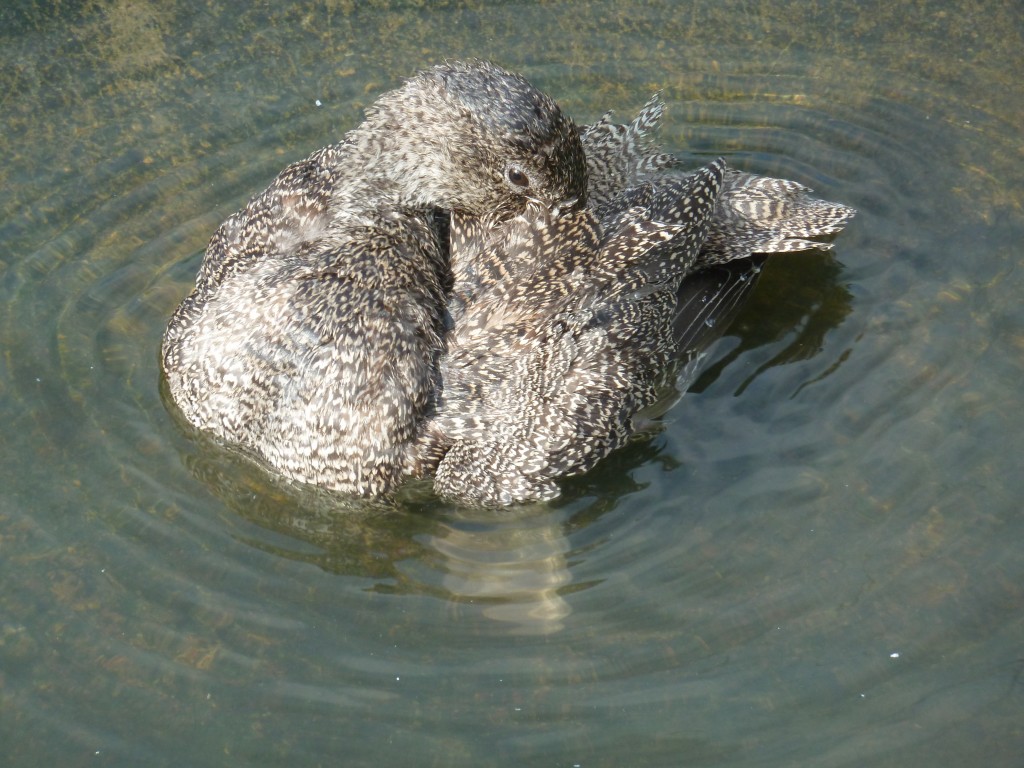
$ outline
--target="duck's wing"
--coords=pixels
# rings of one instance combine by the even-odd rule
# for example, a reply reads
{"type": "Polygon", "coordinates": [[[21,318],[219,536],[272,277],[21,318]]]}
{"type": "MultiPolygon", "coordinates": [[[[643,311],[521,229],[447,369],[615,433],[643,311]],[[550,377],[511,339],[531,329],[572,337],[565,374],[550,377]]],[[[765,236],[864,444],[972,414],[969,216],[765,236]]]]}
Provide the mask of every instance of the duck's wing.
{"type": "Polygon", "coordinates": [[[558,212],[532,209],[509,224],[502,245],[505,259],[522,265],[519,279],[471,305],[448,337],[448,348],[441,364],[443,391],[438,411],[424,432],[430,445],[423,454],[441,457],[434,476],[437,493],[468,503],[505,504],[557,496],[556,478],[582,473],[634,434],[636,415],[657,398],[657,385],[677,352],[673,328],[679,279],[695,258],[714,208],[723,166],[715,163],[683,180],[637,190],[606,233],[593,210],[558,212]]]}
{"type": "Polygon", "coordinates": [[[602,246],[596,271],[606,276],[609,281],[644,284],[678,283],[694,268],[716,212],[727,167],[723,160],[719,159],[685,176],[669,176],[626,189],[613,199],[604,209],[601,222],[603,230],[608,233],[602,246]],[[663,242],[650,245],[649,240],[654,229],[663,232],[663,242]]]}

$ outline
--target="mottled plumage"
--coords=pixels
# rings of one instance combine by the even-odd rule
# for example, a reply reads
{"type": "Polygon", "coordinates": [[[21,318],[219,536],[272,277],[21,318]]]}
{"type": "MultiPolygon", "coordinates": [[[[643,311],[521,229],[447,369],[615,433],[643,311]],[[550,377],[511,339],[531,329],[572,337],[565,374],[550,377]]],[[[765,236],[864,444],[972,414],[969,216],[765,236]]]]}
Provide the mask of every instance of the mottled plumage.
{"type": "Polygon", "coordinates": [[[708,311],[680,305],[686,278],[696,270],[751,254],[826,246],[813,239],[839,231],[853,210],[810,198],[799,184],[740,173],[717,161],[687,175],[650,141],[664,108],[655,96],[629,126],[607,119],[580,130],[550,100],[520,77],[483,62],[452,62],[419,74],[372,105],[364,122],[336,143],[285,169],[273,183],[221,226],[209,244],[193,291],[173,315],[164,338],[163,363],[171,394],[188,422],[251,451],[288,478],[358,495],[386,495],[406,476],[433,477],[438,493],[466,503],[501,504],[555,496],[558,478],[585,471],[632,435],[674,361],[699,342],[694,326],[708,311]]]}
{"type": "MultiPolygon", "coordinates": [[[[502,280],[465,296],[465,304],[453,313],[454,324],[441,365],[443,388],[436,411],[421,439],[428,444],[423,454],[439,456],[434,486],[443,495],[477,503],[503,504],[557,496],[556,478],[585,471],[632,435],[634,415],[656,399],[656,383],[672,362],[675,350],[673,330],[678,283],[685,268],[696,259],[719,194],[724,164],[719,162],[656,190],[649,184],[631,190],[631,204],[605,227],[592,209],[553,212],[534,205],[508,224],[486,227],[464,241],[462,221],[453,220],[453,263],[476,260],[483,254],[503,262],[502,280]]],[[[454,295],[461,295],[457,270],[454,295]]]]}
{"type": "Polygon", "coordinates": [[[529,206],[524,213],[503,224],[466,215],[452,218],[451,257],[455,280],[451,306],[454,328],[448,333],[436,410],[418,439],[419,472],[434,473],[437,492],[466,503],[501,504],[550,498],[558,494],[556,479],[586,471],[637,432],[641,414],[658,400],[658,385],[694,336],[692,326],[680,323],[679,288],[693,270],[758,253],[807,249],[822,244],[806,239],[837,232],[853,210],[810,198],[799,184],[736,172],[719,160],[687,176],[674,171],[675,158],[658,153],[648,137],[661,116],[662,104],[655,96],[630,126],[613,125],[607,118],[582,132],[590,172],[588,209],[566,211],[529,206]]]}
{"type": "Polygon", "coordinates": [[[598,122],[582,128],[581,134],[587,156],[589,203],[600,215],[629,187],[678,166],[677,157],[659,151],[653,139],[664,113],[664,105],[659,94],[654,94],[630,125],[611,123],[611,113],[606,113],[598,122]]]}
{"type": "Polygon", "coordinates": [[[220,227],[206,251],[193,293],[183,301],[170,321],[163,343],[163,365],[172,397],[189,423],[254,452],[287,477],[355,494],[376,496],[392,489],[401,478],[408,444],[429,407],[436,387],[450,277],[446,243],[440,239],[434,210],[459,210],[498,221],[523,209],[527,199],[549,207],[583,201],[587,172],[578,130],[553,102],[520,77],[482,62],[455,63],[424,71],[370,107],[365,121],[342,140],[286,168],[272,184],[220,227]]]}

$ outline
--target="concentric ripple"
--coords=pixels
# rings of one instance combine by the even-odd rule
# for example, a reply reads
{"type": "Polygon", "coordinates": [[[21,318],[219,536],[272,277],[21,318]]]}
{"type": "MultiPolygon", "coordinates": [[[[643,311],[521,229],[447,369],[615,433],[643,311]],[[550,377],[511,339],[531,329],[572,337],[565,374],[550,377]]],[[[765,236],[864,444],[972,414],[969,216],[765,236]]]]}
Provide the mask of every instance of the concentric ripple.
{"type": "Polygon", "coordinates": [[[624,119],[659,87],[668,105],[662,141],[697,165],[720,154],[743,170],[795,179],[860,211],[833,251],[779,256],[728,279],[736,292],[693,285],[688,301],[715,305],[703,316],[723,336],[679,373],[684,394],[649,432],[584,477],[571,479],[556,503],[502,511],[453,509],[410,485],[395,504],[358,504],[278,483],[253,463],[183,429],[161,396],[158,350],[166,318],[191,286],[203,247],[218,224],[292,160],[339,136],[406,63],[438,58],[428,46],[480,30],[546,29],[539,16],[580,13],[557,5],[417,16],[417,43],[364,52],[384,29],[400,29],[414,11],[272,12],[258,9],[231,23],[204,5],[193,18],[111,1],[123,14],[57,20],[91,25],[74,45],[116,33],[116,19],[153,10],[132,32],[141,40],[156,29],[167,57],[102,59],[67,103],[78,76],[58,61],[65,91],[33,85],[33,36],[24,34],[3,76],[15,86],[0,115],[15,138],[0,197],[0,406],[4,426],[0,537],[0,735],[14,764],[78,764],[107,757],[111,764],[678,764],[941,764],[967,736],[981,738],[989,764],[1019,752],[1021,601],[1020,440],[1022,167],[1017,126],[981,95],[927,77],[783,45],[764,53],[725,46],[701,72],[673,63],[680,16],[636,8],[632,31],[589,26],[588,67],[569,66],[562,25],[540,32],[534,60],[498,50],[586,121],[612,107],[624,119]],[[28,97],[44,118],[33,133],[15,109],[28,97]]]}

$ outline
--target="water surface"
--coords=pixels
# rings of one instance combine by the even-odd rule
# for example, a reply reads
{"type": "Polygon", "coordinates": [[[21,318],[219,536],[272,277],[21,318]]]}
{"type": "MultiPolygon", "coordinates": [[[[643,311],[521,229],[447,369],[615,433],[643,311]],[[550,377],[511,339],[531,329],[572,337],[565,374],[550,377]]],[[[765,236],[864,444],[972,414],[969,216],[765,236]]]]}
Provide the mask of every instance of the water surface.
{"type": "Polygon", "coordinates": [[[1024,236],[1024,19],[1016,3],[757,3],[675,4],[335,2],[237,8],[211,3],[99,0],[87,4],[14,2],[0,12],[0,736],[10,765],[877,766],[1017,765],[1024,748],[1024,577],[1021,247],[1024,236]],[[165,320],[190,287],[203,247],[216,226],[288,163],[341,136],[374,98],[420,66],[475,54],[525,73],[583,123],[612,108],[625,119],[659,89],[669,105],[663,143],[699,162],[721,154],[743,169],[796,179],[861,211],[833,252],[777,257],[660,432],[567,484],[559,502],[498,512],[456,509],[411,486],[396,505],[358,505],[285,486],[178,425],[162,400],[157,354],[165,320]]]}

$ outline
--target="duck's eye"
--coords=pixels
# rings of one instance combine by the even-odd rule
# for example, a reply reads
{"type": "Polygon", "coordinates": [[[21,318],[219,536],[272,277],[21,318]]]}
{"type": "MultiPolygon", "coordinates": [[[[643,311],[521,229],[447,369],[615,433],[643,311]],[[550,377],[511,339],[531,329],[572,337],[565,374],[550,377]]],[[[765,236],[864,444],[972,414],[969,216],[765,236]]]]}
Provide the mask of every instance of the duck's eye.
{"type": "Polygon", "coordinates": [[[513,165],[508,167],[506,171],[506,176],[509,183],[517,187],[524,188],[529,187],[530,183],[529,177],[518,167],[513,165]]]}

